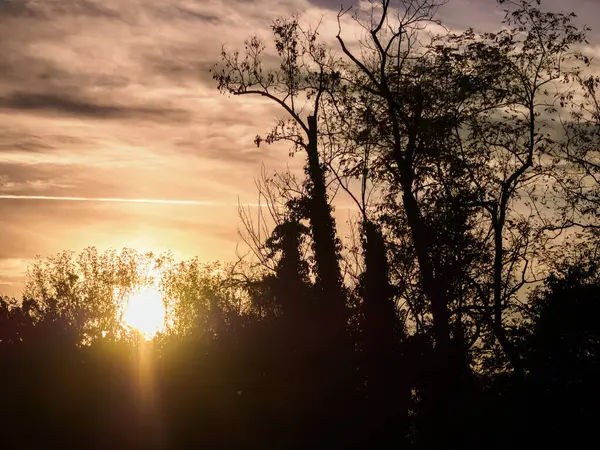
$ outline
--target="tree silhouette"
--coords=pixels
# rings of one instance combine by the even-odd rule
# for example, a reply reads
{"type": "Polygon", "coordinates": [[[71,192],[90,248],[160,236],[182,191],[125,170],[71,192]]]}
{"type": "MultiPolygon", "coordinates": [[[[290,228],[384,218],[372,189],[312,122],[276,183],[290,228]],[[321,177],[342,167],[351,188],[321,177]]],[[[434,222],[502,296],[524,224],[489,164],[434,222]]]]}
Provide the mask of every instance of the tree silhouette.
{"type": "MultiPolygon", "coordinates": [[[[235,95],[257,95],[267,98],[282,107],[291,119],[280,120],[264,140],[268,143],[290,141],[295,150],[305,150],[307,157],[306,165],[308,200],[306,215],[310,221],[314,247],[317,281],[323,292],[323,298],[327,299],[323,311],[330,319],[330,331],[339,340],[344,331],[346,322],[344,295],[342,289],[339,262],[339,246],[325,182],[325,167],[319,157],[319,113],[322,99],[339,81],[335,75],[336,61],[317,40],[318,30],[303,30],[295,16],[288,20],[278,19],[272,25],[275,48],[280,61],[279,70],[263,65],[265,46],[256,36],[246,41],[245,53],[241,58],[238,52],[230,53],[222,52],[222,65],[215,67],[214,76],[221,91],[235,95]],[[304,117],[306,101],[309,105],[308,116],[304,117]]],[[[263,139],[257,136],[256,142],[259,146],[263,139]]]]}

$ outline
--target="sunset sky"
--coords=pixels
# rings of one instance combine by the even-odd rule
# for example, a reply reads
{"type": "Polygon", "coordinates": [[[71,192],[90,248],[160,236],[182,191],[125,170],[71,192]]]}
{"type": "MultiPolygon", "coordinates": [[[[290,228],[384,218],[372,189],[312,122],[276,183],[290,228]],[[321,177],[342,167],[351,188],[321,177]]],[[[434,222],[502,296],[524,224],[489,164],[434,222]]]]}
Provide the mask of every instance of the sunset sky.
{"type": "MultiPolygon", "coordinates": [[[[208,70],[218,61],[222,43],[238,49],[250,33],[267,33],[271,19],[300,11],[306,21],[316,21],[323,16],[322,38],[333,42],[335,17],[341,3],[350,6],[352,0],[0,0],[0,293],[18,296],[26,264],[36,255],[50,255],[65,249],[79,250],[93,244],[101,249],[129,247],[158,251],[170,249],[180,258],[199,256],[202,260],[233,259],[237,242],[237,203],[256,203],[257,197],[254,181],[264,164],[267,169],[298,168],[303,164],[300,157],[289,159],[286,147],[254,146],[254,135],[265,132],[281,112],[265,101],[220,96],[208,70]],[[128,199],[164,200],[160,202],[127,202],[128,199]]],[[[453,0],[440,11],[440,19],[456,30],[470,26],[491,31],[503,16],[493,0],[453,0]]],[[[574,10],[593,29],[600,14],[600,0],[545,1],[546,8],[574,10]]],[[[599,53],[597,31],[591,33],[592,52],[599,53]]],[[[340,223],[348,218],[348,211],[337,211],[340,223]]],[[[349,27],[348,40],[354,35],[349,27]]]]}

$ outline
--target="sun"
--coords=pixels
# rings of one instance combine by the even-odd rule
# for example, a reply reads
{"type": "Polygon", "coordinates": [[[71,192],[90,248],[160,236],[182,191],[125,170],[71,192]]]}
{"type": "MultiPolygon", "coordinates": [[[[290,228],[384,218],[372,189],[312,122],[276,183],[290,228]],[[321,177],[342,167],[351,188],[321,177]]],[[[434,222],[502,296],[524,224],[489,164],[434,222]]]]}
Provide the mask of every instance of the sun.
{"type": "Polygon", "coordinates": [[[142,287],[131,293],[126,302],[123,317],[123,322],[130,327],[139,331],[146,340],[151,340],[158,332],[162,332],[165,326],[166,312],[161,293],[155,287],[142,287]]]}

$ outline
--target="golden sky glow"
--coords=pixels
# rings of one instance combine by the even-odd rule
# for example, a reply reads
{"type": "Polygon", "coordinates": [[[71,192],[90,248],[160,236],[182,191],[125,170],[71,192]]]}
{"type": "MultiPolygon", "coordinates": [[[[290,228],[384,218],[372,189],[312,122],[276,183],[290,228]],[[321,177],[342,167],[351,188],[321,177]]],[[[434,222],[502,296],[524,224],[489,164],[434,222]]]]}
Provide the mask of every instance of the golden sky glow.
{"type": "MultiPolygon", "coordinates": [[[[253,99],[227,98],[219,94],[208,70],[218,61],[222,43],[238,49],[250,33],[267,34],[271,19],[294,12],[302,12],[306,20],[315,22],[324,17],[320,36],[334,45],[335,18],[341,0],[0,0],[0,237],[0,293],[18,296],[26,265],[36,255],[49,255],[68,248],[76,251],[93,244],[100,249],[130,247],[158,252],[170,249],[181,259],[198,255],[202,260],[233,259],[237,241],[237,202],[256,203],[254,179],[259,176],[262,163],[268,169],[301,168],[302,157],[289,158],[286,146],[262,146],[259,150],[253,143],[254,135],[265,132],[281,112],[268,102],[253,99]]],[[[483,29],[502,15],[492,0],[452,0],[440,15],[452,28],[477,22],[483,29]]],[[[567,5],[559,0],[547,0],[547,8],[575,10],[583,20],[600,16],[599,0],[574,0],[567,5]]],[[[341,230],[348,213],[337,211],[341,230]]]]}

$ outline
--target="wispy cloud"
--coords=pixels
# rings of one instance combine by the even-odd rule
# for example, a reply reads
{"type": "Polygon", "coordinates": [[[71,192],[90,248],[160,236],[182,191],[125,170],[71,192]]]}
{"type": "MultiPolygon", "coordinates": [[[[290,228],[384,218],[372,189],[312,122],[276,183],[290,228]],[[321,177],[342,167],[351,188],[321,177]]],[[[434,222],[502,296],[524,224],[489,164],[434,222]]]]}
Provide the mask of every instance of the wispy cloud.
{"type": "Polygon", "coordinates": [[[17,110],[73,116],[98,119],[106,118],[123,119],[129,118],[142,120],[151,119],[163,121],[174,121],[181,122],[187,120],[188,114],[182,110],[149,106],[138,106],[120,105],[116,103],[103,104],[67,95],[60,96],[55,94],[23,92],[17,91],[0,98],[0,109],[17,110]]]}
{"type": "Polygon", "coordinates": [[[225,204],[209,201],[184,200],[168,199],[146,199],[124,198],[80,197],[59,196],[29,195],[0,195],[0,200],[37,200],[60,201],[91,202],[125,203],[156,204],[183,205],[206,206],[230,206],[225,204]]]}
{"type": "MultiPolygon", "coordinates": [[[[62,196],[30,195],[16,195],[0,194],[0,200],[36,200],[55,201],[78,202],[124,203],[145,204],[195,206],[227,207],[238,206],[240,203],[227,203],[211,201],[173,199],[149,199],[127,198],[84,197],[62,196]]],[[[264,207],[268,206],[267,204],[249,203],[244,206],[257,207],[264,207]]]]}

